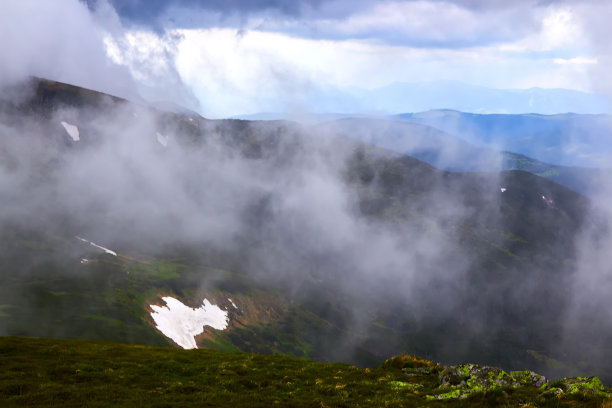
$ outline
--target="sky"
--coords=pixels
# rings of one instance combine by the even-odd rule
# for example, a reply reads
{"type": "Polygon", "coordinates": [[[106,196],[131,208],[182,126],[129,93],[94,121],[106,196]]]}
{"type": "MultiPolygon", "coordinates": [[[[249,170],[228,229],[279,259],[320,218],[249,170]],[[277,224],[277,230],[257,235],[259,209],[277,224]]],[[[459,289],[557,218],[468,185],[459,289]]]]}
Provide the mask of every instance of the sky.
{"type": "Polygon", "coordinates": [[[437,0],[374,1],[370,0],[252,0],[206,1],[184,0],[56,0],[7,0],[0,5],[0,55],[8,64],[0,69],[0,77],[11,78],[27,73],[50,77],[133,98],[134,93],[149,101],[171,102],[196,111],[210,118],[266,111],[270,109],[313,110],[316,101],[326,98],[332,101],[326,110],[340,109],[346,95],[399,82],[421,82],[447,80],[500,89],[561,88],[609,94],[612,88],[604,79],[611,59],[606,32],[612,6],[610,2],[590,0],[521,0],[517,1],[437,0]]]}

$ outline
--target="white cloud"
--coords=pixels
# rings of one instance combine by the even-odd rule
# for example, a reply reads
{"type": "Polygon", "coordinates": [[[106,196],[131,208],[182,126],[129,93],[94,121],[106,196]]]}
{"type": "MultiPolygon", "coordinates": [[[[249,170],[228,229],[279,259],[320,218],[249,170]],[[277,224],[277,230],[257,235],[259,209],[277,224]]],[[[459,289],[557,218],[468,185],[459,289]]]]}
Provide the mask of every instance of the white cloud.
{"type": "Polygon", "coordinates": [[[588,73],[577,63],[590,61],[587,56],[574,60],[566,57],[567,52],[563,47],[543,54],[533,54],[533,50],[519,51],[498,46],[476,47],[461,49],[413,48],[405,46],[393,46],[361,40],[332,41],[297,38],[286,34],[247,30],[238,33],[232,29],[210,29],[206,30],[181,30],[176,56],[176,66],[183,80],[192,87],[202,104],[202,114],[214,117],[272,110],[312,110],[308,96],[321,91],[354,87],[371,88],[383,86],[395,81],[404,82],[418,82],[436,80],[460,80],[470,83],[499,88],[557,87],[589,90],[588,73]],[[574,62],[566,64],[558,63],[560,59],[574,62]]]}
{"type": "Polygon", "coordinates": [[[499,50],[510,52],[533,52],[575,50],[582,50],[587,43],[586,37],[580,24],[577,20],[573,12],[567,9],[562,9],[550,8],[543,17],[539,25],[539,29],[531,32],[527,35],[501,45],[499,50]]]}
{"type": "Polygon", "coordinates": [[[594,58],[576,57],[567,59],[561,58],[556,58],[552,61],[556,64],[563,65],[588,65],[597,64],[598,60],[594,58]]]}
{"type": "MultiPolygon", "coordinates": [[[[593,13],[594,6],[570,7],[567,2],[534,7],[527,1],[511,7],[488,7],[448,1],[366,2],[350,11],[334,12],[332,8],[347,4],[335,2],[322,4],[319,11],[311,9],[301,19],[279,14],[252,13],[245,17],[243,29],[224,28],[238,25],[233,14],[224,22],[219,12],[200,11],[215,28],[172,30],[154,32],[141,28],[125,29],[113,9],[103,0],[92,13],[78,0],[59,0],[53,3],[24,0],[20,2],[5,2],[0,7],[0,54],[4,63],[0,67],[0,78],[34,74],[125,96],[139,92],[148,100],[173,101],[196,109],[197,101],[204,116],[214,117],[268,110],[313,110],[313,100],[321,93],[334,96],[337,88],[375,88],[394,82],[418,82],[436,80],[460,80],[479,85],[504,88],[551,86],[586,90],[601,86],[587,81],[592,69],[605,67],[607,46],[589,47],[594,26],[601,32],[605,24],[587,24],[606,12],[593,13]],[[40,13],[29,12],[36,5],[40,13]]],[[[318,106],[320,110],[339,108],[341,100],[336,105],[318,106]]]]}
{"type": "Polygon", "coordinates": [[[127,98],[137,100],[142,96],[150,100],[164,100],[193,107],[198,106],[194,98],[184,86],[174,68],[174,51],[177,39],[171,36],[159,36],[149,31],[131,31],[125,30],[114,10],[105,0],[100,0],[95,10],[89,10],[85,4],[77,0],[59,0],[53,1],[22,0],[1,2],[0,10],[0,83],[8,83],[22,80],[30,76],[37,76],[73,84],[127,98]]]}
{"type": "Polygon", "coordinates": [[[52,1],[21,0],[1,2],[0,15],[0,82],[7,82],[19,80],[31,75],[42,76],[120,95],[134,95],[134,84],[127,70],[108,60],[102,41],[103,31],[96,19],[83,4],[76,0],[62,0],[52,1]]]}

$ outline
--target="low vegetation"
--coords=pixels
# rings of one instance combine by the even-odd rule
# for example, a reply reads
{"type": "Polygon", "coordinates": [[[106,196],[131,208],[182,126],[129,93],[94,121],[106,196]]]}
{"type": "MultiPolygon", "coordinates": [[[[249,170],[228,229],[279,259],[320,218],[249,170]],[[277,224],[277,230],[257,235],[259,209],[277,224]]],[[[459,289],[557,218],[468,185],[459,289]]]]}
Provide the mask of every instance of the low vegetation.
{"type": "Polygon", "coordinates": [[[604,407],[610,405],[610,392],[595,378],[564,379],[550,383],[536,373],[524,372],[506,373],[499,369],[469,365],[446,367],[418,357],[402,356],[389,359],[378,369],[361,369],[342,363],[323,363],[284,356],[224,352],[212,350],[187,350],[91,341],[1,337],[0,342],[0,399],[5,407],[18,406],[100,406],[159,407],[163,406],[268,407],[361,407],[452,406],[604,407]]]}

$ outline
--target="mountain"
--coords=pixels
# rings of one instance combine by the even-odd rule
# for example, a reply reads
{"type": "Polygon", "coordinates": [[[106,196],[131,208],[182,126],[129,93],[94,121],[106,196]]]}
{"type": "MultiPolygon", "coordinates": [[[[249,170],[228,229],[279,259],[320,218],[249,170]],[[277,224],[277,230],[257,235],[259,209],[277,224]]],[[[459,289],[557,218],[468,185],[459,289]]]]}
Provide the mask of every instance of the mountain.
{"type": "MultiPolygon", "coordinates": [[[[575,271],[581,259],[576,240],[584,230],[592,231],[594,241],[606,236],[602,216],[586,198],[558,184],[526,172],[450,173],[405,155],[350,138],[324,125],[303,125],[282,121],[209,120],[198,116],[170,113],[64,84],[36,79],[9,92],[1,104],[0,189],[0,269],[1,279],[0,334],[108,340],[151,345],[197,346],[224,350],[280,354],[373,367],[405,350],[449,365],[467,361],[509,369],[532,369],[553,377],[592,373],[610,382],[609,362],[612,326],[605,321],[605,309],[582,308],[576,301],[582,290],[575,271]]],[[[445,137],[445,133],[419,124],[402,123],[398,125],[430,132],[428,138],[445,137]]],[[[352,121],[350,130],[367,130],[362,124],[352,121]]]]}
{"type": "Polygon", "coordinates": [[[606,167],[611,153],[610,146],[606,141],[612,132],[612,118],[608,115],[595,115],[561,114],[551,115],[521,114],[485,115],[446,110],[435,110],[427,112],[402,114],[395,117],[399,119],[430,126],[461,138],[475,145],[519,153],[549,163],[559,165],[590,167],[606,167]]]}
{"type": "Polygon", "coordinates": [[[275,114],[268,113],[244,112],[233,117],[244,119],[293,119],[296,113],[300,116],[313,117],[319,115],[328,116],[330,111],[338,115],[376,115],[380,116],[401,114],[407,112],[423,112],[431,110],[445,109],[478,114],[530,114],[553,115],[561,113],[590,114],[610,114],[612,110],[611,102],[606,96],[573,90],[536,88],[524,89],[496,89],[473,85],[457,81],[431,81],[429,82],[395,82],[378,88],[366,89],[355,87],[337,88],[312,86],[291,94],[291,98],[283,101],[272,101],[263,96],[258,99],[256,105],[260,112],[280,112],[275,114]]]}
{"type": "Polygon", "coordinates": [[[604,96],[566,89],[545,89],[541,88],[519,89],[495,89],[467,84],[457,81],[433,81],[417,83],[393,83],[383,87],[363,92],[362,96],[367,98],[369,108],[374,112],[386,112],[390,113],[405,112],[418,112],[442,108],[466,112],[486,114],[496,113],[501,114],[523,114],[533,112],[541,114],[556,114],[560,112],[587,113],[610,113],[610,103],[604,96]]]}
{"type": "MultiPolygon", "coordinates": [[[[612,175],[612,170],[595,168],[552,165],[517,153],[497,150],[491,147],[483,147],[482,141],[475,144],[465,141],[460,135],[466,134],[458,131],[454,135],[433,127],[437,123],[429,124],[386,118],[353,118],[338,119],[320,124],[316,127],[326,133],[340,135],[355,139],[403,154],[409,155],[441,169],[453,172],[496,172],[506,170],[522,170],[554,181],[582,194],[592,196],[597,195],[605,184],[605,180],[612,175]]],[[[489,145],[495,146],[496,142],[489,145]]]]}
{"type": "Polygon", "coordinates": [[[607,115],[581,115],[577,114],[547,115],[523,114],[519,115],[501,114],[476,114],[447,110],[434,110],[425,112],[404,114],[392,116],[377,116],[340,114],[291,116],[282,114],[246,115],[240,118],[256,120],[278,120],[284,118],[291,118],[305,124],[317,124],[328,131],[337,133],[418,158],[441,169],[460,172],[514,170],[523,170],[552,180],[583,194],[596,196],[612,173],[609,167],[610,147],[607,141],[612,131],[612,118],[607,115]]]}

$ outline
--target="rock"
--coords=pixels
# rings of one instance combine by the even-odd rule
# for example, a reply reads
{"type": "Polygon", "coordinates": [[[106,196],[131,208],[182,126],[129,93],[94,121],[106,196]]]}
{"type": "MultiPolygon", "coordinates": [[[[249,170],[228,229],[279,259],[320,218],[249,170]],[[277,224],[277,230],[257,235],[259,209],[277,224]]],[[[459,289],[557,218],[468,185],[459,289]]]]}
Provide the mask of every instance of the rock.
{"type": "Polygon", "coordinates": [[[576,377],[572,378],[568,378],[564,379],[566,386],[566,393],[571,394],[600,395],[608,397],[609,395],[605,390],[605,389],[598,377],[576,377]]]}
{"type": "Polygon", "coordinates": [[[437,396],[438,399],[445,399],[464,398],[468,395],[475,392],[485,392],[510,387],[516,388],[524,386],[533,386],[539,388],[548,383],[545,377],[531,371],[515,371],[508,373],[500,368],[487,366],[482,366],[470,364],[446,367],[439,375],[439,379],[441,384],[440,388],[451,390],[437,396]]]}

